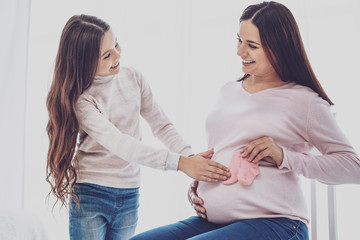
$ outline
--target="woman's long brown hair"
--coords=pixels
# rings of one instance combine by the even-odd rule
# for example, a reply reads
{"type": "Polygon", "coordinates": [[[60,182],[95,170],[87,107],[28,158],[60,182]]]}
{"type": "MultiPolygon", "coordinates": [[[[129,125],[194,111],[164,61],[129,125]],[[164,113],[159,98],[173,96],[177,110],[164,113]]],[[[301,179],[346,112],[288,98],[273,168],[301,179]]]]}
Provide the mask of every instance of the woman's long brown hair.
{"type": "MultiPolygon", "coordinates": [[[[264,50],[270,62],[283,82],[291,81],[310,88],[331,105],[333,105],[333,103],[326,94],[314,73],[306,54],[298,27],[294,17],[288,8],[281,4],[276,2],[265,2],[248,6],[244,11],[239,21],[250,20],[258,28],[262,45],[264,46],[264,50]]],[[[249,76],[247,74],[239,80],[242,80],[249,76]]]]}
{"type": "Polygon", "coordinates": [[[51,186],[51,190],[49,194],[54,194],[57,199],[56,204],[60,199],[61,205],[66,205],[69,196],[78,197],[74,194],[73,190],[77,177],[75,166],[74,157],[78,135],[79,127],[79,123],[76,112],[75,106],[79,97],[92,83],[95,76],[100,55],[100,45],[105,32],[109,30],[109,25],[96,17],[85,15],[75,15],[69,19],[64,28],[61,36],[55,66],[52,84],[48,94],[46,104],[49,115],[49,120],[46,128],[49,139],[49,146],[47,158],[46,179],[51,186]]]}

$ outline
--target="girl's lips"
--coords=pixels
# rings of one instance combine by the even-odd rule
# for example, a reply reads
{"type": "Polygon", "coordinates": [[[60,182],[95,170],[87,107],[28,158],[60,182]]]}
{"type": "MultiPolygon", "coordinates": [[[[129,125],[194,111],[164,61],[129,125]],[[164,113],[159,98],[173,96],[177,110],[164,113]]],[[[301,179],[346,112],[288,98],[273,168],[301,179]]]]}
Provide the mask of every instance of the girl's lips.
{"type": "Polygon", "coordinates": [[[110,68],[113,70],[117,69],[120,65],[120,62],[119,62],[114,66],[110,68]]]}

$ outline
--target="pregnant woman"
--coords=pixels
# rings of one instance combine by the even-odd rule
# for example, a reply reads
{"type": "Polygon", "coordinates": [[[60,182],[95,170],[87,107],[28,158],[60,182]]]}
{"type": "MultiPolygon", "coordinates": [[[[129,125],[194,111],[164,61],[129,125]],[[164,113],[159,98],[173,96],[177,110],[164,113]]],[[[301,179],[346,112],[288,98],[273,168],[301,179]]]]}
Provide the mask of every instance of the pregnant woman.
{"type": "Polygon", "coordinates": [[[265,2],[247,7],[240,18],[237,53],[242,60],[242,68],[245,75],[239,80],[226,83],[220,91],[218,100],[206,121],[209,148],[214,148],[213,160],[231,168],[231,179],[221,183],[197,182],[189,197],[199,216],[193,217],[137,235],[132,240],[154,239],[161,240],[178,240],[182,239],[201,240],[237,240],[294,239],[305,240],[309,239],[307,225],[309,221],[306,205],[299,180],[300,175],[329,184],[360,183],[360,159],[338,126],[330,110],[332,102],[326,94],[314,74],[306,55],[296,21],[290,11],[284,5],[274,2],[265,2]],[[323,154],[319,156],[311,155],[311,150],[315,147],[323,154]]]}

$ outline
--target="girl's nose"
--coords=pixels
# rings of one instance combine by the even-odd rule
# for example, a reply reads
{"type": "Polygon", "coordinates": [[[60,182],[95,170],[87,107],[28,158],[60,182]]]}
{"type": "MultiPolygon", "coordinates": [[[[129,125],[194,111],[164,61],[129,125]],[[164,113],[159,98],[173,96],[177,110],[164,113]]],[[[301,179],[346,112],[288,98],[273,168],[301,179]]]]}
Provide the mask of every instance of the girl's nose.
{"type": "Polygon", "coordinates": [[[115,59],[119,59],[120,58],[121,50],[119,50],[115,49],[113,54],[114,58],[115,59]]]}

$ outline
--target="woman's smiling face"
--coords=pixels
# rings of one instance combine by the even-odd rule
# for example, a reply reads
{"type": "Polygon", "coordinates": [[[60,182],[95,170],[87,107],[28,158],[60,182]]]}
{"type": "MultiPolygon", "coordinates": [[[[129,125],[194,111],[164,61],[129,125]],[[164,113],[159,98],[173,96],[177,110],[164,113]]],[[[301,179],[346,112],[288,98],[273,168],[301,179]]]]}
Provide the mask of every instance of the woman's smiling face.
{"type": "Polygon", "coordinates": [[[276,74],[274,69],[266,55],[262,46],[259,31],[257,27],[249,20],[245,20],[240,23],[240,30],[238,34],[238,38],[237,55],[242,58],[242,68],[244,73],[262,77],[276,74]]]}

